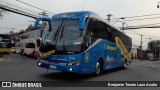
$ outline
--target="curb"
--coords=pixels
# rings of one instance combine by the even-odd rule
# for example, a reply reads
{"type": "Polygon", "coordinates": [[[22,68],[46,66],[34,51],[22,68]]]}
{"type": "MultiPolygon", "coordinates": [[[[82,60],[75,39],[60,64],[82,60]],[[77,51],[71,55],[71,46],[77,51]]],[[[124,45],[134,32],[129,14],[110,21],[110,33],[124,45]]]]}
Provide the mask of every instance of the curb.
{"type": "Polygon", "coordinates": [[[4,62],[6,60],[4,58],[0,58],[0,63],[4,62]]]}

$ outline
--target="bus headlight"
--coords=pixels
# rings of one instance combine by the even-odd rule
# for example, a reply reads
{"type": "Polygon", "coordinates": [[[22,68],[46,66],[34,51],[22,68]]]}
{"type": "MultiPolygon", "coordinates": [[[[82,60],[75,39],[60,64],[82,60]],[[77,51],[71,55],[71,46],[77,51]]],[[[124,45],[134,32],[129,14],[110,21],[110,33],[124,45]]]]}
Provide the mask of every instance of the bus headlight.
{"type": "Polygon", "coordinates": [[[74,62],[70,62],[66,64],[69,66],[77,66],[81,63],[78,61],[74,62]]]}

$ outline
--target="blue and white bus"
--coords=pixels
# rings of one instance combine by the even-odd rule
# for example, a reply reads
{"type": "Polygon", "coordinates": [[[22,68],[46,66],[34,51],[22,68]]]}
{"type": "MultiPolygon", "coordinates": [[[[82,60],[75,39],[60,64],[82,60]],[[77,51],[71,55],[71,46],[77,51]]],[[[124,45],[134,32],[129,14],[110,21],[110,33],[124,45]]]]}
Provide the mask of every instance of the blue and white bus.
{"type": "Polygon", "coordinates": [[[88,11],[81,11],[79,12],[69,12],[65,13],[57,14],[50,18],[38,18],[35,24],[34,28],[36,29],[36,28],[40,21],[44,21],[47,22],[47,23],[42,36],[42,41],[39,50],[39,57],[37,65],[43,68],[61,71],[78,73],[81,74],[94,73],[99,74],[104,70],[116,68],[125,66],[127,64],[131,61],[132,43],[132,39],[113,26],[106,22],[96,14],[92,12],[88,11]]]}

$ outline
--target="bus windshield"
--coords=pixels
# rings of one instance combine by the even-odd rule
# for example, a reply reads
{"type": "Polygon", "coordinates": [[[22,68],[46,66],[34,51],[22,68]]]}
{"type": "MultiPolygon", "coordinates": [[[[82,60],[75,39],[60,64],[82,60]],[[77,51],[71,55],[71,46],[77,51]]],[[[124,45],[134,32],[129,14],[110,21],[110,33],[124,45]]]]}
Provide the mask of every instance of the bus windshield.
{"type": "Polygon", "coordinates": [[[56,51],[67,52],[81,52],[82,36],[82,32],[83,31],[79,30],[79,20],[58,20],[54,21],[51,21],[50,24],[47,25],[44,31],[42,38],[43,38],[43,42],[45,46],[51,45],[51,46],[55,47],[56,51]]]}

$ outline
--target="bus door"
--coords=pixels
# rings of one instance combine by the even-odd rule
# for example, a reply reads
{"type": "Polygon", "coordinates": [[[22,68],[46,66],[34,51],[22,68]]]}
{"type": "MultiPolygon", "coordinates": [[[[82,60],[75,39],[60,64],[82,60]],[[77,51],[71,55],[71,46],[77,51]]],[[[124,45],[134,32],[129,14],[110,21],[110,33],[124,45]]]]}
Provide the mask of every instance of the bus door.
{"type": "Polygon", "coordinates": [[[94,70],[93,68],[95,68],[97,61],[101,58],[103,58],[104,60],[105,54],[104,46],[103,46],[106,42],[105,43],[107,36],[107,34],[105,30],[105,24],[102,22],[98,20],[91,19],[88,23],[88,25],[86,33],[86,37],[85,42],[86,42],[85,46],[86,46],[88,50],[87,55],[85,52],[85,58],[88,57],[89,57],[90,68],[92,68],[92,70],[94,70]]]}
{"type": "Polygon", "coordinates": [[[88,20],[86,27],[86,34],[84,36],[84,59],[83,68],[83,72],[95,72],[94,70],[96,62],[98,56],[97,54],[99,50],[100,52],[98,45],[97,47],[97,43],[94,42],[98,42],[98,37],[96,37],[93,33],[93,27],[94,29],[93,24],[94,20],[92,19],[90,20],[88,20]]]}

